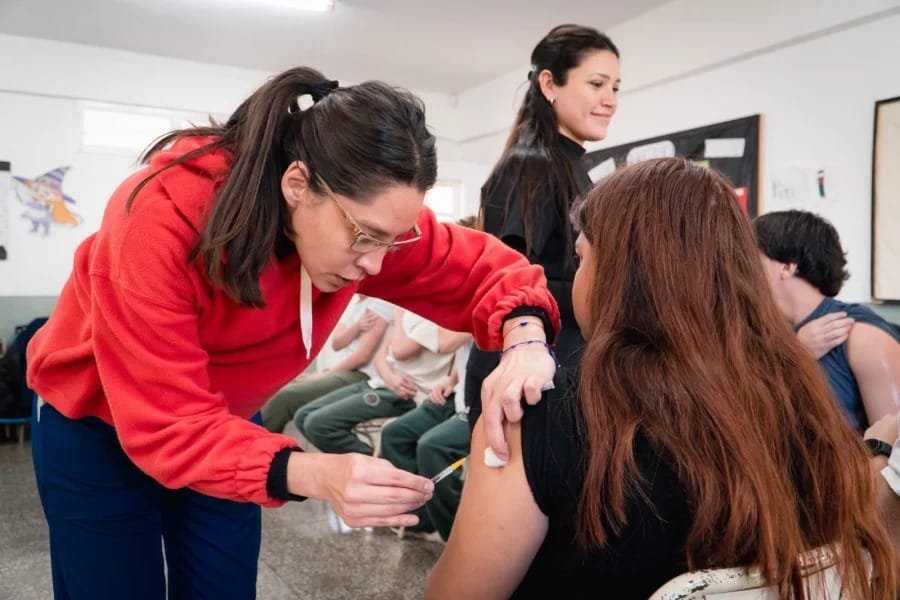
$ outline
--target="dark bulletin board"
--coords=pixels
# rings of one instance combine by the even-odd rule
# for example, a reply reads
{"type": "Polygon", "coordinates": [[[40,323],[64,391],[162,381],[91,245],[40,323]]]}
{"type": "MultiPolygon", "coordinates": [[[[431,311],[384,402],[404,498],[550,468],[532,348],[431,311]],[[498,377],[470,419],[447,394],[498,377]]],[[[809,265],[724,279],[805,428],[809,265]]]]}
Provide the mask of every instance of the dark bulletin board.
{"type": "Polygon", "coordinates": [[[734,184],[738,198],[748,215],[752,217],[759,213],[759,172],[761,144],[760,140],[761,114],[677,132],[587,153],[584,158],[594,180],[598,180],[613,170],[644,159],[671,156],[684,157],[717,169],[725,174],[734,184]]]}

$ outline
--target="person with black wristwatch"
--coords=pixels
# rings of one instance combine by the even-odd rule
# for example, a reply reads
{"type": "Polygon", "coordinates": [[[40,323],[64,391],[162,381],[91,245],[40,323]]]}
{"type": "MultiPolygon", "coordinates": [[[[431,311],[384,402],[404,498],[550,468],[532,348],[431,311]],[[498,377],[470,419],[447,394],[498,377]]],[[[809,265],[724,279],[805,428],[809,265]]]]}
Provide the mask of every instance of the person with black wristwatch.
{"type": "Polygon", "coordinates": [[[892,413],[884,416],[865,431],[864,440],[872,455],[871,465],[876,477],[876,502],[882,519],[896,549],[900,550],[900,449],[900,413],[892,413]]]}

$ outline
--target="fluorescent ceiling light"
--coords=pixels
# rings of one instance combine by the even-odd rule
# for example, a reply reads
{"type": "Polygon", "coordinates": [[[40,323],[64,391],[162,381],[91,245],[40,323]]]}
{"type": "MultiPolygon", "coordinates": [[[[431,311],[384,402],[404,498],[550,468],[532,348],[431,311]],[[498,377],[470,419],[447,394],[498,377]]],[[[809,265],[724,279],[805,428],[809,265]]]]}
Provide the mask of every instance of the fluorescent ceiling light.
{"type": "Polygon", "coordinates": [[[334,8],[334,0],[253,0],[260,4],[264,4],[275,5],[281,7],[308,11],[323,12],[332,11],[334,8]]]}

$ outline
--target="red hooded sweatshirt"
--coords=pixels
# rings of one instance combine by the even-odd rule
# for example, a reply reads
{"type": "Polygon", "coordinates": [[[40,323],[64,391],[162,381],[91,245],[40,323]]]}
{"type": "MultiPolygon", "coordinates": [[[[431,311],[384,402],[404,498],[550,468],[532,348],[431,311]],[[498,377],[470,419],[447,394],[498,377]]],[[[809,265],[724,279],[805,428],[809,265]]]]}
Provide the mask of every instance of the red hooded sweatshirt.
{"type": "MultiPolygon", "coordinates": [[[[150,165],[127,178],[112,195],[99,231],[84,241],[76,251],[73,271],[47,324],[36,334],[28,348],[28,383],[44,400],[70,419],[95,416],[114,427],[125,453],[143,471],[168,488],[189,487],[207,495],[270,506],[283,503],[267,494],[265,481],[276,451],[297,446],[291,437],[270,433],[247,420],[279,389],[309,364],[301,337],[299,314],[300,258],[295,254],[283,260],[273,258],[259,277],[265,308],[242,306],[209,281],[199,261],[188,262],[188,254],[198,238],[218,190],[228,176],[227,152],[214,152],[164,171],[149,181],[127,212],[125,204],[132,191],[146,176],[209,139],[186,138],[153,157],[150,165]]],[[[412,311],[448,329],[473,332],[480,348],[499,349],[503,317],[518,306],[541,307],[558,325],[558,312],[541,270],[494,238],[475,231],[438,223],[427,208],[419,216],[422,240],[387,256],[379,274],[330,294],[313,289],[313,335],[311,356],[316,356],[355,292],[382,298],[412,311]]]]}

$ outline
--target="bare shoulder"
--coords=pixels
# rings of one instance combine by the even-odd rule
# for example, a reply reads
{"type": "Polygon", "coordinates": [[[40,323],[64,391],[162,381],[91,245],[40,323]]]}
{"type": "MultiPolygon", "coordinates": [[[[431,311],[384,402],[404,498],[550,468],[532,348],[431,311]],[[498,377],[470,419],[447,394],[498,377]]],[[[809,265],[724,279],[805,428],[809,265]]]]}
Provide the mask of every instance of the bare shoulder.
{"type": "Polygon", "coordinates": [[[890,335],[878,327],[867,323],[858,322],[853,325],[847,341],[848,358],[854,371],[858,369],[876,368],[885,361],[900,361],[900,344],[890,335]]]}

